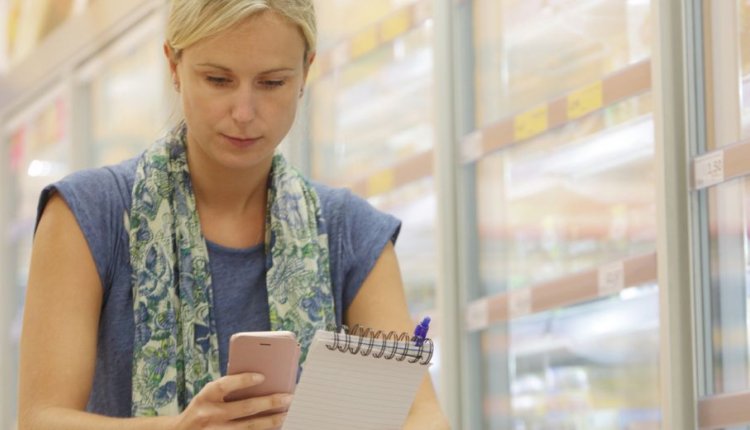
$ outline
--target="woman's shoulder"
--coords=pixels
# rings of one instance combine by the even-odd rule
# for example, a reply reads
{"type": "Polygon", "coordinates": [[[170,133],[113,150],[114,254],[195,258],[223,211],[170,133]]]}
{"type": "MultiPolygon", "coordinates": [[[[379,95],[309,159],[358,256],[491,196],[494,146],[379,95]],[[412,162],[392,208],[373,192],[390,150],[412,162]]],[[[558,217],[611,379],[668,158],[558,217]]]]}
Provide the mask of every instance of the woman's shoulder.
{"type": "Polygon", "coordinates": [[[80,170],[69,174],[58,181],[48,185],[40,193],[37,210],[37,224],[50,198],[56,194],[60,195],[77,218],[80,224],[91,225],[109,222],[112,217],[121,218],[123,211],[129,210],[131,199],[130,193],[135,175],[136,159],[130,159],[116,165],[80,170]]]}
{"type": "Polygon", "coordinates": [[[66,176],[57,183],[51,185],[62,185],[86,189],[88,188],[95,192],[108,192],[114,189],[127,189],[131,188],[134,180],[137,162],[137,158],[132,158],[116,164],[101,167],[89,168],[76,171],[66,176]]]}
{"type": "Polygon", "coordinates": [[[324,213],[340,213],[363,210],[376,212],[380,212],[375,208],[365,199],[353,193],[350,189],[346,188],[333,187],[316,181],[310,181],[317,193],[324,213]]]}

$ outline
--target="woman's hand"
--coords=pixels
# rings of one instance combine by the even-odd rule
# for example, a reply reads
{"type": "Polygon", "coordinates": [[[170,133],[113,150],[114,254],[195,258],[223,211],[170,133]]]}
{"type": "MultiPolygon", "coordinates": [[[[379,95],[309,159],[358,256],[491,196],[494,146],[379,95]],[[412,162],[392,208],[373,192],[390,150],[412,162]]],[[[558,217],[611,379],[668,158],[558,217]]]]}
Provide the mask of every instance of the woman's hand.
{"type": "Polygon", "coordinates": [[[263,375],[255,373],[243,373],[222,377],[206,385],[193,399],[187,407],[176,419],[174,430],[214,429],[279,429],[287,413],[268,413],[273,410],[286,409],[291,402],[292,394],[277,394],[233,401],[224,401],[225,397],[236,390],[260,384],[264,379],[263,375]]]}

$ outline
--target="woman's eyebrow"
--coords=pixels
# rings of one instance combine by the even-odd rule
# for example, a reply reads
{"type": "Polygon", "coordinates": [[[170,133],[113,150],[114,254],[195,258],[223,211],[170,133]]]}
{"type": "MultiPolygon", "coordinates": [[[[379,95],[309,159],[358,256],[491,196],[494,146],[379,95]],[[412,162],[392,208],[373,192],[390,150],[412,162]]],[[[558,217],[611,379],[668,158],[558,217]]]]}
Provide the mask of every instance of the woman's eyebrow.
{"type": "Polygon", "coordinates": [[[226,71],[231,71],[231,69],[225,66],[220,65],[213,63],[201,63],[196,65],[199,67],[208,67],[220,69],[226,71]]]}
{"type": "MultiPolygon", "coordinates": [[[[290,67],[278,67],[262,71],[261,74],[265,74],[279,72],[292,72],[297,69],[290,67]]],[[[228,68],[228,67],[213,63],[201,63],[196,65],[199,67],[209,67],[219,69],[228,72],[232,72],[232,69],[228,68]]]]}

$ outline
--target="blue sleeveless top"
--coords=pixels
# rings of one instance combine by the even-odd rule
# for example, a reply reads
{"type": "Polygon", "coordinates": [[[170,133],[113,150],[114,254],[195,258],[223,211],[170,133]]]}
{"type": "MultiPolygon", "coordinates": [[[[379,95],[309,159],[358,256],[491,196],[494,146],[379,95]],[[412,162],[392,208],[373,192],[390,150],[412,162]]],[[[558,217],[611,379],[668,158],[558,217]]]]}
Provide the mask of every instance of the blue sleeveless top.
{"type": "MultiPolygon", "coordinates": [[[[103,286],[103,299],[99,326],[95,374],[87,410],[101,415],[127,417],[131,411],[132,354],[134,333],[131,274],[128,233],[124,226],[124,215],[129,212],[137,157],[117,165],[77,172],[45,188],[40,195],[37,220],[52,194],[58,192],[71,209],[87,241],[103,286]]],[[[341,324],[344,314],[388,241],[396,241],[401,223],[393,217],[378,211],[367,202],[344,189],[336,189],[313,183],[319,195],[329,241],[331,278],[337,324],[341,324]]],[[[216,325],[219,341],[221,373],[225,375],[229,338],[233,333],[243,331],[264,331],[270,329],[268,303],[265,278],[265,256],[263,243],[244,249],[235,249],[208,242],[216,325]]]]}

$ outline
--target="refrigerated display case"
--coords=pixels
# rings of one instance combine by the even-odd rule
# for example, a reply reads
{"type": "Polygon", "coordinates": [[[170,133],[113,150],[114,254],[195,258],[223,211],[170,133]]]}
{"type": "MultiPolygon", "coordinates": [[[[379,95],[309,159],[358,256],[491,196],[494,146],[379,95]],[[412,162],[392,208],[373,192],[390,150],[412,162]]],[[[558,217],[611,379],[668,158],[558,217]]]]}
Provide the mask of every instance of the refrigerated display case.
{"type": "MultiPolygon", "coordinates": [[[[434,144],[434,103],[432,2],[423,0],[376,0],[363,5],[356,0],[338,2],[316,1],[320,30],[319,53],[309,82],[309,136],[312,179],[336,186],[352,187],[377,208],[401,219],[403,224],[396,247],[410,311],[414,320],[428,314],[436,321],[440,318],[436,313],[437,256],[436,193],[429,160],[419,162],[426,172],[402,181],[394,172],[404,168],[404,164],[432,152],[434,144]],[[371,186],[358,187],[365,182],[371,186]]],[[[439,386],[439,353],[429,371],[439,386]]],[[[429,332],[440,352],[439,328],[429,332]]]]}
{"type": "MultiPolygon", "coordinates": [[[[340,186],[349,186],[372,177],[384,170],[396,168],[400,163],[415,155],[432,149],[434,138],[433,126],[432,27],[428,21],[413,20],[416,26],[394,39],[386,41],[360,57],[350,58],[350,62],[318,76],[311,84],[310,137],[312,160],[312,177],[323,182],[340,186]]],[[[387,185],[384,195],[372,196],[378,207],[387,212],[400,212],[414,222],[405,222],[397,249],[402,264],[411,308],[416,311],[428,309],[434,305],[434,282],[428,279],[434,275],[435,253],[424,250],[433,249],[435,209],[433,182],[426,179],[412,183],[387,185]]],[[[374,24],[386,16],[415,7],[415,2],[373,2],[374,15],[359,12],[363,25],[374,24]],[[397,3],[401,3],[404,8],[393,10],[397,3]]],[[[330,34],[350,34],[350,21],[337,26],[332,20],[330,34]]],[[[331,19],[329,5],[319,9],[321,21],[331,19]]],[[[358,2],[343,2],[350,7],[361,6],[358,2]]],[[[345,5],[335,13],[349,10],[345,5]]]]}
{"type": "Polygon", "coordinates": [[[657,378],[659,362],[658,290],[655,273],[647,283],[621,284],[611,291],[602,288],[602,275],[610,265],[622,267],[624,261],[656,252],[655,135],[650,77],[651,1],[615,0],[558,1],[474,0],[472,6],[474,53],[474,133],[466,139],[465,162],[471,164],[476,201],[473,251],[477,252],[476,274],[468,315],[481,308],[479,323],[472,321],[467,335],[475,339],[470,362],[482,363],[468,378],[480,387],[482,407],[473,412],[484,417],[472,423],[479,428],[548,429],[606,429],[659,428],[659,385],[637,386],[657,378]]]}
{"type": "Polygon", "coordinates": [[[168,66],[163,55],[162,46],[164,39],[160,16],[156,14],[130,31],[106,51],[94,58],[82,68],[80,81],[83,95],[88,99],[88,147],[86,165],[91,166],[111,165],[135,156],[166,132],[168,128],[170,105],[173,117],[177,118],[178,104],[175,98],[166,92],[168,79],[168,66]]]}

